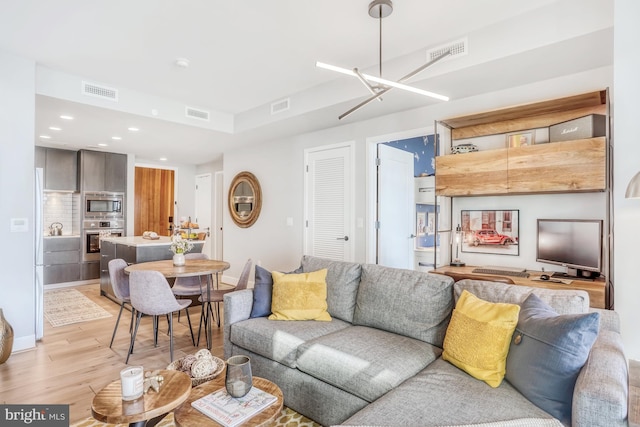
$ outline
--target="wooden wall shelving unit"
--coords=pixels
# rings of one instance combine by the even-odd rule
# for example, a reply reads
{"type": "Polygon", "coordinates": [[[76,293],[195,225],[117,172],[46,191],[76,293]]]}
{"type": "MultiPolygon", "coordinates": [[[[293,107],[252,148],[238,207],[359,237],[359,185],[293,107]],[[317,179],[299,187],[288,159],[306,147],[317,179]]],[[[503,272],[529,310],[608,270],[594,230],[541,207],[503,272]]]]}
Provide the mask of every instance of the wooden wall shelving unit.
{"type": "MultiPolygon", "coordinates": [[[[606,137],[592,138],[519,147],[487,150],[462,154],[436,156],[436,195],[457,196],[602,191],[607,189],[607,146],[606,137]]],[[[542,128],[592,114],[607,114],[607,91],[603,90],[585,94],[442,120],[437,123],[451,129],[451,145],[463,139],[473,143],[473,138],[542,128]]]]}
{"type": "MultiPolygon", "coordinates": [[[[436,121],[435,129],[444,146],[436,156],[436,168],[435,191],[437,196],[447,196],[451,198],[458,196],[513,195],[588,192],[606,192],[606,208],[603,262],[604,286],[604,307],[613,309],[613,280],[610,262],[613,258],[613,233],[611,215],[612,198],[611,179],[611,149],[609,118],[609,90],[599,90],[593,92],[436,121]],[[506,134],[544,128],[592,114],[606,115],[606,136],[507,148],[506,134]],[[490,137],[505,134],[505,148],[483,149],[482,144],[490,137]],[[461,154],[450,154],[453,146],[462,143],[476,143],[480,151],[461,154]]],[[[491,145],[495,147],[495,137],[491,145]]]]}

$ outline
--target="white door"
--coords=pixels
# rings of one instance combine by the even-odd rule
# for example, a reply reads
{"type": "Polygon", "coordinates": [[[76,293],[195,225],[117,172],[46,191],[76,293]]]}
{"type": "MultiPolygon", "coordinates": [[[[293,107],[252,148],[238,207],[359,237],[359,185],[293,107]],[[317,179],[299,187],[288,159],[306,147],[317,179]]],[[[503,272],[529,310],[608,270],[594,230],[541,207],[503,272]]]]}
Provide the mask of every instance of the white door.
{"type": "Polygon", "coordinates": [[[214,225],[211,233],[213,246],[213,250],[212,259],[223,260],[223,205],[224,191],[223,172],[215,172],[215,205],[214,209],[215,215],[214,225]]]}
{"type": "Polygon", "coordinates": [[[414,254],[415,240],[414,213],[415,209],[414,198],[414,161],[412,153],[387,146],[383,144],[378,144],[378,156],[379,160],[378,173],[378,219],[377,246],[378,264],[390,267],[409,269],[414,269],[414,254]]]}
{"type": "Polygon", "coordinates": [[[306,167],[305,180],[305,227],[304,242],[305,254],[337,260],[348,261],[354,261],[354,244],[353,225],[354,199],[353,195],[354,189],[353,144],[342,145],[305,150],[306,167]]]}
{"type": "Polygon", "coordinates": [[[211,234],[210,232],[212,224],[212,178],[211,174],[196,175],[196,202],[195,211],[196,221],[199,226],[199,232],[205,232],[207,235],[202,251],[204,253],[210,258],[212,258],[212,251],[211,234]]]}

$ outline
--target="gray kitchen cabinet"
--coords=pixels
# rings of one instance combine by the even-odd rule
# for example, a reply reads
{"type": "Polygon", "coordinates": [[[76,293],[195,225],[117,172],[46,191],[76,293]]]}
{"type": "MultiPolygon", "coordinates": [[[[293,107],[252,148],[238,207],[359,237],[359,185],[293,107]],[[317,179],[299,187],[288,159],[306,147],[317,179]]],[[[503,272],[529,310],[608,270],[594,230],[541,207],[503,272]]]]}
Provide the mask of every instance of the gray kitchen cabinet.
{"type": "Polygon", "coordinates": [[[81,265],[81,280],[91,280],[100,278],[100,271],[101,265],[99,261],[90,261],[88,262],[83,262],[81,265]]]}
{"type": "Polygon", "coordinates": [[[126,192],[127,161],[127,156],[123,154],[111,153],[105,153],[105,190],[111,192],[126,192]]]}
{"type": "Polygon", "coordinates": [[[80,237],[52,237],[44,239],[43,246],[44,251],[43,255],[44,267],[43,272],[44,276],[43,280],[45,285],[52,284],[76,281],[81,280],[81,268],[80,260],[81,242],[80,237]]]}
{"type": "Polygon", "coordinates": [[[77,191],[77,151],[40,147],[36,147],[35,152],[35,167],[44,169],[44,189],[55,191],[77,191]]]}
{"type": "Polygon", "coordinates": [[[127,156],[123,154],[101,152],[88,150],[80,150],[78,153],[78,162],[80,166],[80,185],[82,191],[126,192],[127,156]]]}
{"type": "Polygon", "coordinates": [[[101,295],[108,295],[115,296],[111,287],[110,279],[109,275],[108,266],[109,261],[116,258],[116,247],[114,243],[104,240],[102,240],[100,248],[100,283],[101,295]]]}

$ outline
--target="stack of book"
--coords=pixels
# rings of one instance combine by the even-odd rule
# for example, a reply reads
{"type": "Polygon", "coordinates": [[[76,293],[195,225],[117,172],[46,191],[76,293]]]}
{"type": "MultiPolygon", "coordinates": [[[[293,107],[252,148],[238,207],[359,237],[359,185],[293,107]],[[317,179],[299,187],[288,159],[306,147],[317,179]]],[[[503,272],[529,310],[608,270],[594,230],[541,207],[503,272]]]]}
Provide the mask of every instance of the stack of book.
{"type": "Polygon", "coordinates": [[[234,427],[245,421],[266,408],[277,400],[276,397],[256,387],[252,387],[250,391],[243,397],[239,398],[235,398],[228,394],[227,390],[224,387],[218,390],[192,402],[193,407],[222,425],[229,427],[234,427]]]}

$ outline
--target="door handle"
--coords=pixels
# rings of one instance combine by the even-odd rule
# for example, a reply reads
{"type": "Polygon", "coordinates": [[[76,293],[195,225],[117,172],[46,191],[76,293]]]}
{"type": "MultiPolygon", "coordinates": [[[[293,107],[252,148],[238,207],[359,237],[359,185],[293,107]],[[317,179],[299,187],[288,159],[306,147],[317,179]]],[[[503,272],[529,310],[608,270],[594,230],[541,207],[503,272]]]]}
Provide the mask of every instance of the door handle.
{"type": "Polygon", "coordinates": [[[339,240],[343,240],[348,241],[349,239],[349,237],[347,236],[343,236],[345,237],[340,237],[336,239],[339,240]]]}
{"type": "Polygon", "coordinates": [[[413,234],[412,234],[408,237],[410,238],[414,238],[417,236],[413,234]]]}

